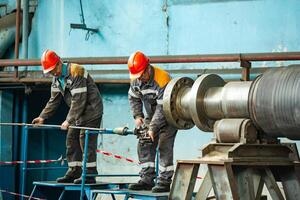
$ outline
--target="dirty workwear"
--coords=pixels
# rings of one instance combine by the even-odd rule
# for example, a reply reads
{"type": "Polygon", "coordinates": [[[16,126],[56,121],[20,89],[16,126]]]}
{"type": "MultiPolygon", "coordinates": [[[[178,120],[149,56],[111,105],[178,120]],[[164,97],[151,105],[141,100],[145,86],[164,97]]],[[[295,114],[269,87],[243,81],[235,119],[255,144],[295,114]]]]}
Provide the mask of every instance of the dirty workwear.
{"type": "MultiPolygon", "coordinates": [[[[46,119],[50,118],[55,112],[63,99],[70,108],[66,120],[72,125],[99,128],[102,119],[103,109],[102,99],[99,90],[91,77],[83,67],[77,64],[70,63],[67,65],[63,63],[62,70],[62,76],[53,78],[51,89],[51,97],[47,104],[40,115],[41,118],[46,119]]],[[[82,156],[84,141],[84,131],[77,129],[68,129],[66,141],[67,153],[67,159],[69,167],[82,166],[82,156]]],[[[87,173],[96,173],[96,159],[97,135],[91,133],[89,136],[87,165],[87,173]]]]}
{"type": "Polygon", "coordinates": [[[67,74],[65,75],[63,84],[60,84],[60,77],[53,77],[51,88],[51,97],[47,104],[43,110],[40,115],[43,119],[47,119],[51,117],[55,112],[62,100],[63,99],[70,108],[68,115],[66,119],[70,124],[82,125],[86,122],[101,117],[103,113],[103,106],[102,101],[99,90],[93,80],[89,74],[82,66],[72,63],[67,66],[63,63],[63,67],[67,67],[67,74]]]}
{"type": "MultiPolygon", "coordinates": [[[[67,151],[66,149],[66,154],[68,162],[68,167],[82,166],[82,161],[84,149],[85,137],[85,130],[82,130],[69,128],[67,134],[66,143],[67,151]]],[[[89,134],[88,146],[87,157],[86,169],[87,169],[86,173],[89,174],[97,174],[96,165],[96,158],[97,138],[98,134],[89,134]]],[[[88,122],[86,122],[84,126],[94,128],[99,128],[100,126],[101,118],[99,118],[88,122]]]]}
{"type": "Polygon", "coordinates": [[[138,154],[139,160],[142,164],[142,169],[140,172],[141,181],[151,186],[155,177],[155,163],[156,147],[158,146],[160,155],[159,162],[160,168],[159,172],[158,183],[166,184],[170,184],[174,172],[173,159],[173,149],[175,138],[177,131],[176,129],[168,124],[164,115],[162,107],[164,90],[167,84],[170,80],[169,74],[165,71],[157,67],[150,66],[150,79],[147,83],[143,83],[138,79],[132,80],[128,94],[128,96],[131,108],[134,118],[138,117],[142,117],[149,126],[149,129],[155,133],[153,143],[144,143],[139,140],[138,147],[138,154]],[[146,112],[146,117],[143,112],[143,105],[146,112]]]}

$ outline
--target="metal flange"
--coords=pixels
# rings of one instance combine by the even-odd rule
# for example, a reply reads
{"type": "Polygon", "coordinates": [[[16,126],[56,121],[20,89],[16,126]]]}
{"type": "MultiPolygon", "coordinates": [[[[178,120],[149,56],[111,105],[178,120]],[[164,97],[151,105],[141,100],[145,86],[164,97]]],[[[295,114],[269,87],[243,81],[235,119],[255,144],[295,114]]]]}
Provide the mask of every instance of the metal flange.
{"type": "Polygon", "coordinates": [[[190,94],[190,110],[192,119],[196,126],[203,131],[207,131],[208,132],[213,130],[213,127],[215,120],[208,117],[206,113],[205,105],[204,100],[206,93],[210,88],[215,87],[222,87],[225,85],[225,81],[219,76],[215,74],[204,74],[199,77],[194,83],[191,89],[190,94]]]}
{"type": "Polygon", "coordinates": [[[178,129],[188,129],[193,128],[194,124],[191,118],[189,108],[188,109],[189,101],[189,92],[194,82],[193,79],[186,77],[182,77],[180,78],[176,78],[171,80],[166,87],[164,92],[163,101],[163,108],[165,116],[168,122],[178,129]]]}

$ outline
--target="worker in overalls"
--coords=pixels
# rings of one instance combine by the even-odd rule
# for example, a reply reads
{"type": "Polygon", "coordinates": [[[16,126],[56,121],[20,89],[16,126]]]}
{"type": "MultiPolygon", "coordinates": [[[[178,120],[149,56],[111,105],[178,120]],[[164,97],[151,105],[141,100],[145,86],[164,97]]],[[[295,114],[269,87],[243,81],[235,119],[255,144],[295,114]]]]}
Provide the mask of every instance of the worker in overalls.
{"type": "MultiPolygon", "coordinates": [[[[99,128],[102,119],[103,109],[102,99],[99,90],[88,72],[80,65],[73,63],[63,63],[59,56],[54,51],[46,50],[41,57],[41,65],[42,63],[44,73],[50,73],[53,77],[51,88],[51,97],[39,116],[32,121],[33,124],[42,124],[54,114],[62,100],[63,99],[70,108],[67,116],[65,120],[61,125],[61,129],[67,129],[66,146],[66,154],[69,168],[64,176],[57,179],[57,182],[62,183],[71,183],[80,184],[82,180],[81,176],[82,170],[82,162],[85,137],[85,131],[83,130],[68,128],[70,125],[99,128]]],[[[87,166],[87,174],[97,174],[96,163],[97,134],[90,134],[89,138],[86,168],[87,166]]],[[[95,177],[91,177],[87,176],[86,183],[95,183],[95,177]]]]}
{"type": "Polygon", "coordinates": [[[152,190],[152,192],[166,192],[170,191],[170,186],[174,172],[173,159],[173,147],[177,129],[168,124],[164,115],[162,106],[163,100],[163,94],[166,86],[171,78],[167,72],[157,67],[150,64],[149,59],[146,55],[139,51],[138,51],[129,56],[128,65],[131,81],[128,96],[131,109],[134,119],[136,128],[138,129],[142,126],[148,126],[147,134],[151,138],[152,142],[145,142],[141,137],[137,146],[139,161],[141,162],[142,168],[140,172],[140,179],[137,183],[128,185],[130,190],[152,190]],[[157,184],[154,186],[154,180],[156,177],[155,166],[156,149],[158,145],[159,153],[159,177],[157,177],[157,184]],[[145,115],[143,111],[143,106],[145,110],[145,115]]]}

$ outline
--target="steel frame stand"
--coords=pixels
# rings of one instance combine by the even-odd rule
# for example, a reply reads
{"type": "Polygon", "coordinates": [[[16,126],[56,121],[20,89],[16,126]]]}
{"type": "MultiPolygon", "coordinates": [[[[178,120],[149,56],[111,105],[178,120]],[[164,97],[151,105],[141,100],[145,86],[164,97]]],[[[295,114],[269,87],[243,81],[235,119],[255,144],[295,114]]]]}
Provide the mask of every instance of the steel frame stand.
{"type": "Polygon", "coordinates": [[[212,188],[213,188],[215,196],[217,200],[257,200],[266,199],[262,195],[263,186],[266,185],[272,199],[281,200],[287,199],[292,200],[300,199],[299,156],[295,143],[283,144],[238,144],[210,143],[202,151],[203,157],[197,160],[182,160],[178,161],[170,194],[169,199],[175,199],[188,200],[192,199],[192,195],[194,188],[198,171],[200,164],[207,164],[208,168],[208,172],[205,176],[201,185],[196,195],[195,200],[206,200],[212,188]],[[281,181],[283,188],[283,194],[277,183],[281,181]]]}

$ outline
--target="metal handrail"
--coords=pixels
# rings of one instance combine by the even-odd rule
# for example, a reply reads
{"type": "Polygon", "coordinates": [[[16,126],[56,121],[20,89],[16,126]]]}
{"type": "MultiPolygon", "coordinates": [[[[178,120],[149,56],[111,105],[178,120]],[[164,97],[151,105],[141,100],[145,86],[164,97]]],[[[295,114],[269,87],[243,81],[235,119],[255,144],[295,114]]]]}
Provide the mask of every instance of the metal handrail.
{"type": "MultiPolygon", "coordinates": [[[[296,60],[300,60],[300,52],[278,52],[276,53],[252,53],[230,54],[207,54],[185,55],[167,55],[153,56],[149,56],[151,63],[188,63],[211,62],[230,62],[253,61],[275,61],[296,60]]],[[[63,62],[71,62],[81,64],[92,64],[90,65],[99,64],[127,64],[128,56],[124,56],[120,57],[80,57],[66,58],[62,58],[63,62]]],[[[15,66],[41,66],[40,59],[0,59],[0,67],[15,66]]]]}
{"type": "MultiPolygon", "coordinates": [[[[128,129],[128,127],[119,127],[111,129],[105,128],[94,128],[90,127],[74,126],[72,125],[67,128],[75,129],[86,130],[90,131],[90,133],[100,133],[98,132],[105,133],[116,134],[120,135],[124,135],[133,134],[133,131],[128,129]]],[[[0,123],[0,126],[25,126],[35,128],[61,128],[61,125],[45,124],[39,124],[21,123],[11,123],[7,122],[5,123],[0,123]]],[[[63,128],[62,130],[64,130],[63,128]]]]}

